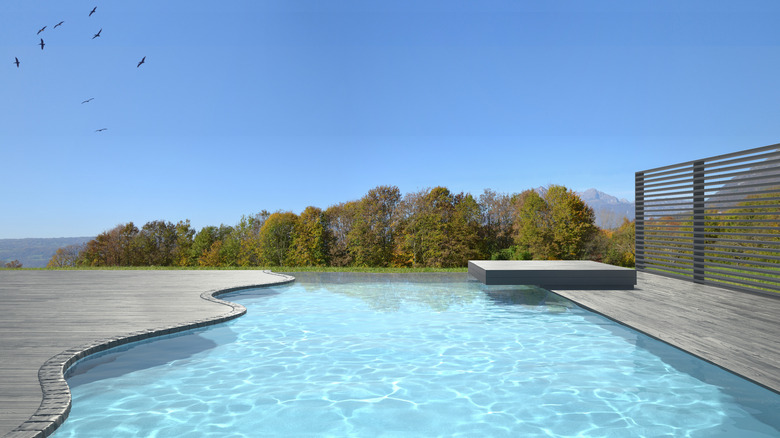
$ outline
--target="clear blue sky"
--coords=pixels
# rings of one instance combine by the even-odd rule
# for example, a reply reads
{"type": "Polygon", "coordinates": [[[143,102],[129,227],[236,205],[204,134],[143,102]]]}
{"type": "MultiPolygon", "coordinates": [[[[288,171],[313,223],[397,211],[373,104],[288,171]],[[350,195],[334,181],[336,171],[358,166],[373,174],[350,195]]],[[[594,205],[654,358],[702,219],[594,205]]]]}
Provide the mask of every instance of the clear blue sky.
{"type": "Polygon", "coordinates": [[[478,195],[487,187],[506,194],[553,183],[577,190],[595,188],[632,201],[634,171],[780,142],[780,33],[777,28],[779,1],[647,1],[339,0],[156,1],[3,0],[0,4],[0,158],[3,192],[0,198],[0,238],[93,236],[120,223],[190,219],[195,227],[237,223],[240,217],[265,209],[300,212],[308,205],[323,207],[359,198],[377,185],[396,185],[404,193],[438,185],[478,195]]]}

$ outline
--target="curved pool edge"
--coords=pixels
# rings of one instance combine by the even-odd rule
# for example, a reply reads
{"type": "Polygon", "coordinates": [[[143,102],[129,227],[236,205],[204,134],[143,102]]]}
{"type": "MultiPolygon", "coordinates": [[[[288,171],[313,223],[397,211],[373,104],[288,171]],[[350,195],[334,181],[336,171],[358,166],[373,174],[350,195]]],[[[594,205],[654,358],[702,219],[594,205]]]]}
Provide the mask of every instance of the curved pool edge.
{"type": "Polygon", "coordinates": [[[32,416],[2,438],[43,438],[52,434],[68,417],[72,404],[70,390],[64,375],[73,364],[86,357],[121,345],[229,321],[245,314],[247,309],[242,305],[217,298],[219,296],[240,290],[278,286],[296,281],[294,276],[264,270],[263,273],[279,277],[278,282],[244,285],[206,291],[200,294],[201,299],[230,307],[229,312],[213,317],[168,326],[136,331],[113,337],[101,339],[67,349],[49,359],[39,368],[38,376],[43,396],[40,406],[32,416]]]}

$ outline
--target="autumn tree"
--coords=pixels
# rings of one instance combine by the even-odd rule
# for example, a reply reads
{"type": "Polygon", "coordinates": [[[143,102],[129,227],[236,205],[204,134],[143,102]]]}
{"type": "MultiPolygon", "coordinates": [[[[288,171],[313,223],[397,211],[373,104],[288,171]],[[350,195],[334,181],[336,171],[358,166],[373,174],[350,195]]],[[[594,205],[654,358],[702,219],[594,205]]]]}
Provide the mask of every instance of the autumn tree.
{"type": "Polygon", "coordinates": [[[223,242],[219,251],[220,262],[219,266],[238,266],[238,262],[240,250],[240,239],[234,227],[225,225],[224,224],[220,226],[220,240],[223,242]]]}
{"type": "Polygon", "coordinates": [[[200,261],[200,258],[211,249],[212,245],[218,240],[218,228],[214,226],[206,226],[196,233],[193,239],[188,259],[190,266],[203,266],[200,261]]]}
{"type": "Polygon", "coordinates": [[[461,193],[453,197],[454,211],[450,219],[449,236],[449,243],[446,247],[445,256],[448,265],[454,267],[466,267],[469,259],[485,259],[488,254],[481,243],[482,225],[482,212],[478,203],[472,195],[461,193]]]}
{"type": "Polygon", "coordinates": [[[261,212],[250,216],[242,216],[241,220],[234,228],[234,234],[239,243],[237,262],[238,266],[257,266],[261,264],[261,255],[259,235],[260,235],[260,230],[270,215],[267,210],[262,210],[261,212]]]}
{"type": "Polygon", "coordinates": [[[492,259],[506,259],[511,257],[507,252],[513,246],[513,229],[516,209],[515,205],[518,195],[500,194],[490,189],[485,189],[478,201],[482,215],[481,244],[485,253],[492,259]]]}
{"type": "Polygon", "coordinates": [[[547,259],[552,257],[549,251],[549,243],[552,239],[550,231],[551,225],[549,219],[549,206],[541,196],[534,190],[526,190],[519,194],[516,204],[517,213],[515,214],[514,241],[519,247],[518,258],[523,259],[547,259]]]}
{"type": "Polygon", "coordinates": [[[401,203],[399,215],[399,236],[396,257],[397,264],[418,267],[450,267],[465,266],[469,258],[481,258],[478,249],[479,232],[481,219],[479,206],[471,195],[458,194],[454,196],[446,187],[437,187],[432,189],[406,195],[401,203]]]}
{"type": "Polygon", "coordinates": [[[585,258],[588,243],[597,231],[593,210],[589,207],[572,191],[563,186],[553,185],[548,187],[543,196],[534,191],[528,191],[521,193],[518,203],[518,212],[516,217],[515,242],[522,248],[527,251],[536,259],[568,260],[585,258]]]}
{"type": "Polygon", "coordinates": [[[348,242],[347,246],[355,266],[389,266],[392,261],[394,245],[394,222],[396,208],[401,198],[400,190],[394,186],[379,186],[369,191],[357,204],[352,226],[347,235],[348,242]]]}
{"type": "Polygon", "coordinates": [[[82,251],[80,263],[89,266],[132,266],[136,263],[137,257],[135,238],[139,231],[137,227],[131,222],[125,224],[121,224],[110,230],[102,233],[86,244],[86,248],[82,251]]]}
{"type": "Polygon", "coordinates": [[[183,221],[179,221],[175,226],[176,238],[176,245],[173,257],[173,263],[178,266],[186,266],[190,265],[191,248],[192,248],[195,231],[191,226],[189,219],[183,221]]]}
{"type": "Polygon", "coordinates": [[[635,221],[630,221],[624,217],[623,222],[619,228],[611,232],[608,247],[603,262],[619,266],[628,267],[635,267],[635,221]]]}
{"type": "Polygon", "coordinates": [[[195,237],[190,252],[192,256],[199,251],[201,252],[197,256],[197,264],[202,267],[212,267],[235,266],[237,261],[239,244],[233,236],[233,227],[222,224],[220,227],[210,226],[204,227],[195,237]]]}
{"type": "Polygon", "coordinates": [[[46,268],[76,267],[78,264],[80,253],[86,246],[82,244],[74,244],[72,245],[68,245],[64,247],[58,248],[47,264],[46,268]]]}
{"type": "Polygon", "coordinates": [[[170,266],[174,264],[178,241],[177,230],[177,226],[170,222],[159,220],[146,223],[141,229],[135,238],[135,246],[137,250],[136,263],[140,265],[153,266],[170,266]]]}
{"type": "Polygon", "coordinates": [[[223,240],[215,240],[208,248],[203,251],[198,260],[199,266],[204,267],[218,267],[222,265],[220,255],[221,250],[222,252],[223,240]]]}
{"type": "Polygon", "coordinates": [[[329,247],[332,239],[325,220],[325,216],[323,211],[316,207],[308,206],[301,214],[298,218],[295,228],[292,245],[289,252],[288,261],[289,265],[294,266],[328,266],[329,256],[329,247]]]}
{"type": "Polygon", "coordinates": [[[4,264],[4,267],[10,269],[17,269],[22,267],[22,263],[17,260],[13,260],[4,264]]]}
{"type": "Polygon", "coordinates": [[[349,236],[358,213],[359,201],[352,201],[350,202],[342,203],[329,207],[324,213],[324,220],[330,233],[331,241],[329,247],[329,255],[330,265],[342,267],[352,265],[353,259],[349,249],[349,236]]]}
{"type": "Polygon", "coordinates": [[[294,238],[298,217],[293,212],[277,212],[270,215],[260,230],[259,239],[262,263],[273,266],[283,266],[287,264],[289,254],[294,238]]]}

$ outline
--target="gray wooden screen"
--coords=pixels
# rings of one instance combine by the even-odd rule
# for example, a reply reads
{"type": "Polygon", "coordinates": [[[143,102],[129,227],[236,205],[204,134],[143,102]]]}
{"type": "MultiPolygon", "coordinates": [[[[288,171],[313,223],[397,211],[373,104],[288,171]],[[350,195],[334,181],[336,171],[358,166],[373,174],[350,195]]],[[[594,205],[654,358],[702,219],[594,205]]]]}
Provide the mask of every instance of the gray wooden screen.
{"type": "Polygon", "coordinates": [[[695,282],[746,291],[773,294],[780,292],[780,144],[764,147],[636,172],[636,269],[695,282]]]}

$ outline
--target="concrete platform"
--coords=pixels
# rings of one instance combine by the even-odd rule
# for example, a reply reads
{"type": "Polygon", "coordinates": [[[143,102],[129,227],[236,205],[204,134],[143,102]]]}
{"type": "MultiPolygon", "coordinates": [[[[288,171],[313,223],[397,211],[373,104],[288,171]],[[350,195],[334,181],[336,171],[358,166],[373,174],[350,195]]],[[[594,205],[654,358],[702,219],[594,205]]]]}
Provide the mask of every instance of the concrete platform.
{"type": "Polygon", "coordinates": [[[533,285],[548,289],[632,289],[637,283],[636,270],[590,261],[542,261],[538,260],[520,261],[496,261],[476,260],[468,262],[468,273],[479,281],[487,285],[533,285]]]}
{"type": "Polygon", "coordinates": [[[71,401],[70,391],[63,377],[63,371],[78,358],[117,345],[158,335],[212,324],[242,315],[246,310],[243,306],[214,298],[224,291],[292,282],[292,277],[267,271],[237,270],[118,270],[54,271],[0,270],[0,435],[4,438],[38,438],[48,436],[69,414],[71,401]]]}

